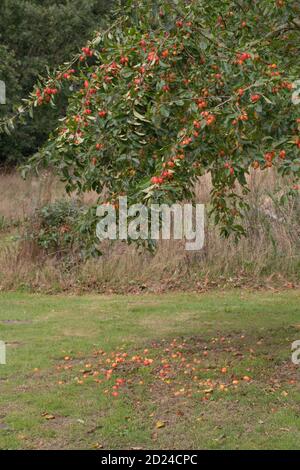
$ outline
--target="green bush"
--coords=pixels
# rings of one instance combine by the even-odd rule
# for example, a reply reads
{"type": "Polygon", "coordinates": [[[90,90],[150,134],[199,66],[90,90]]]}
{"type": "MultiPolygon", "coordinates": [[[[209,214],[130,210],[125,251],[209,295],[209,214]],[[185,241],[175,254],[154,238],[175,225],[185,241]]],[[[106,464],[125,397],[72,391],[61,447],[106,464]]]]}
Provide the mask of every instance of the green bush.
{"type": "Polygon", "coordinates": [[[72,260],[76,262],[99,254],[98,250],[94,243],[95,238],[94,234],[95,232],[96,220],[90,208],[81,205],[76,201],[60,200],[37,209],[34,215],[26,221],[23,241],[31,241],[39,247],[47,256],[51,256],[58,259],[72,260]],[[89,223],[85,223],[88,219],[89,223]]]}

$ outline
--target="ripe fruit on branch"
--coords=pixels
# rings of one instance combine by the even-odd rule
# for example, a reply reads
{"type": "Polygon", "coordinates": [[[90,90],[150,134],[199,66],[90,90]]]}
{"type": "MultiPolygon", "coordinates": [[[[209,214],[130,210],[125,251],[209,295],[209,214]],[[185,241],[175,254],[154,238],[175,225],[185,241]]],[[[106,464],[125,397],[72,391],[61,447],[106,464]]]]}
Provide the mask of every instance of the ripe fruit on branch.
{"type": "Polygon", "coordinates": [[[281,159],[285,159],[286,157],[286,152],[287,151],[284,150],[280,151],[279,156],[281,159]]]}
{"type": "Polygon", "coordinates": [[[156,185],[157,184],[162,184],[164,180],[163,181],[163,177],[152,177],[151,179],[151,183],[156,185]]]}
{"type": "Polygon", "coordinates": [[[83,46],[82,51],[84,54],[84,55],[89,57],[93,56],[93,51],[88,47],[84,47],[83,46]]]}
{"type": "Polygon", "coordinates": [[[272,161],[275,157],[275,152],[273,151],[271,152],[267,152],[265,155],[265,160],[268,162],[272,162],[272,161]]]}
{"type": "Polygon", "coordinates": [[[162,174],[162,177],[165,178],[171,178],[173,177],[173,173],[171,171],[167,170],[166,172],[165,170],[162,174]]]}
{"type": "Polygon", "coordinates": [[[187,146],[192,143],[193,139],[189,137],[188,137],[184,139],[183,139],[181,143],[182,148],[183,147],[187,146]]]}
{"type": "Polygon", "coordinates": [[[246,61],[250,59],[251,59],[251,54],[247,53],[238,53],[236,57],[237,57],[236,62],[237,64],[241,65],[246,61]]]}
{"type": "Polygon", "coordinates": [[[255,95],[251,95],[251,99],[252,103],[256,103],[257,102],[261,99],[261,95],[257,94],[253,94],[255,95]]]}
{"type": "Polygon", "coordinates": [[[147,58],[148,62],[155,62],[157,65],[159,62],[159,57],[156,52],[153,51],[149,53],[147,58]]]}
{"type": "MultiPolygon", "coordinates": [[[[44,94],[47,95],[51,96],[52,95],[56,95],[58,91],[56,88],[50,88],[48,87],[44,89],[44,94]]],[[[38,96],[40,96],[39,94],[38,96]]]]}
{"type": "Polygon", "coordinates": [[[208,104],[206,100],[203,100],[199,99],[197,105],[198,103],[198,107],[199,109],[203,109],[207,108],[208,104]]]}

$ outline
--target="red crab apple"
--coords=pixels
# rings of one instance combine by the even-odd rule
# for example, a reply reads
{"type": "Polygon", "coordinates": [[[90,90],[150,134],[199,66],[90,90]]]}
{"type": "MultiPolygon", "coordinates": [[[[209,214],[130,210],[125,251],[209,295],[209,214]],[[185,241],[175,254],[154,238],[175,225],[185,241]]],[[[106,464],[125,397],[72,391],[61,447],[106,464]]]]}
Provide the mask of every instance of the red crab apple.
{"type": "Polygon", "coordinates": [[[255,95],[251,95],[251,99],[252,103],[255,103],[259,101],[261,97],[259,94],[253,94],[255,95]]]}
{"type": "Polygon", "coordinates": [[[287,151],[284,150],[280,151],[279,156],[281,159],[285,159],[286,157],[286,152],[287,151]]]}

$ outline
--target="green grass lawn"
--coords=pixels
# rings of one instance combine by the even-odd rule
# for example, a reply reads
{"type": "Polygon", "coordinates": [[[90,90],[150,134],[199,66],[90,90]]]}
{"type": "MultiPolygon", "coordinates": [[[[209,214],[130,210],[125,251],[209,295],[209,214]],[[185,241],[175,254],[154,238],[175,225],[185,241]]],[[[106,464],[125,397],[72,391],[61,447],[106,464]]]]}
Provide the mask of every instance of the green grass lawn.
{"type": "Polygon", "coordinates": [[[7,365],[0,365],[0,449],[96,449],[137,449],[300,449],[300,397],[299,378],[300,368],[291,363],[291,343],[300,338],[300,292],[293,290],[281,293],[237,291],[205,294],[181,294],[133,296],[51,296],[16,293],[0,294],[0,339],[7,343],[7,365]]]}

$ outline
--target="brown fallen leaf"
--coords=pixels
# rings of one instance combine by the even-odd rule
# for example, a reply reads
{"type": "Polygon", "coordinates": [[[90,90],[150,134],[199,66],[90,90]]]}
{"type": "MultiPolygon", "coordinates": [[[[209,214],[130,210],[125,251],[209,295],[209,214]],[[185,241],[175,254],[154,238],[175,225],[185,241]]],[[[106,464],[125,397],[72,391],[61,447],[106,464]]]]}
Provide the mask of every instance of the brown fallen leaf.
{"type": "Polygon", "coordinates": [[[166,424],[163,421],[159,420],[158,422],[157,420],[156,427],[158,429],[164,428],[166,424]]]}
{"type": "Polygon", "coordinates": [[[45,418],[47,420],[54,420],[55,418],[55,416],[46,412],[44,412],[41,416],[45,418]]]}
{"type": "Polygon", "coordinates": [[[98,449],[102,449],[103,447],[103,445],[99,443],[96,443],[93,447],[93,448],[98,449]]]}

